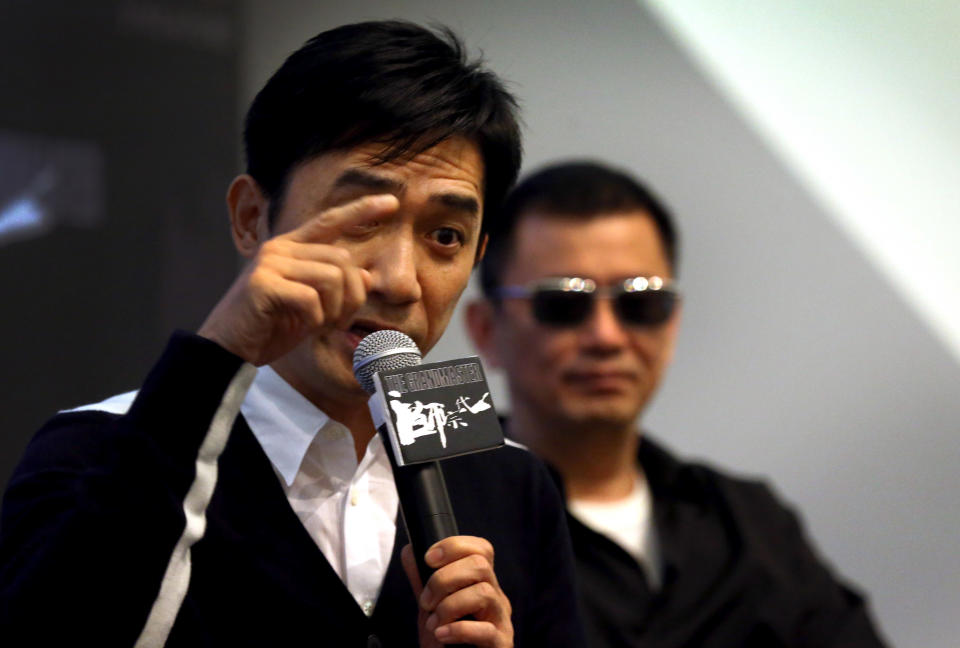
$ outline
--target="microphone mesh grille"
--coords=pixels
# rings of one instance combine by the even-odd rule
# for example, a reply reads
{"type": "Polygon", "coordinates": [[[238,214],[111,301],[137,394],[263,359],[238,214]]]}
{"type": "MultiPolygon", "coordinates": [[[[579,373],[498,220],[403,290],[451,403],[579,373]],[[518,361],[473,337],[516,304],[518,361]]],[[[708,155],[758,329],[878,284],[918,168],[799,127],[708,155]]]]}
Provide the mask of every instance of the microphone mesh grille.
{"type": "Polygon", "coordinates": [[[356,378],[366,392],[372,394],[375,390],[373,379],[374,374],[381,371],[399,369],[419,365],[422,360],[421,352],[414,341],[404,333],[393,330],[380,330],[372,333],[363,338],[354,353],[353,358],[353,365],[356,378]],[[408,348],[410,352],[395,353],[374,359],[367,364],[358,368],[359,365],[369,358],[388,351],[408,348]]]}

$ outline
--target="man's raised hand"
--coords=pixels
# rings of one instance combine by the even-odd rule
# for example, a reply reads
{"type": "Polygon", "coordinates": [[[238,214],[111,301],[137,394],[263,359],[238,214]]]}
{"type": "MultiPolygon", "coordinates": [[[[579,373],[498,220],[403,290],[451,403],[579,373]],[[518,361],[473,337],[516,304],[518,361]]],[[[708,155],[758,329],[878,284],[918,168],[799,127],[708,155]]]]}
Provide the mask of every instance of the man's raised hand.
{"type": "Polygon", "coordinates": [[[395,212],[399,203],[394,195],[367,196],[327,210],[308,220],[295,229],[264,241],[250,262],[210,313],[198,333],[257,366],[269,363],[290,351],[308,334],[340,327],[346,327],[355,313],[365,303],[371,277],[366,270],[358,266],[348,250],[333,244],[346,227],[395,212]]]}

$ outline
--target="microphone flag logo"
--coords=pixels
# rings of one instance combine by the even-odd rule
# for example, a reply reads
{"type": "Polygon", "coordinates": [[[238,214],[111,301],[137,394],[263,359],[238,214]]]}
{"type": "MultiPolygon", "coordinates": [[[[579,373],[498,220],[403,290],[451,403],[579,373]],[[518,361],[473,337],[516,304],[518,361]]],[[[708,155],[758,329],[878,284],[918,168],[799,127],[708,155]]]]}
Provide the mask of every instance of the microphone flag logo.
{"type": "Polygon", "coordinates": [[[381,371],[374,375],[375,391],[371,398],[379,400],[382,406],[381,411],[389,414],[384,421],[398,466],[436,460],[499,447],[504,444],[504,438],[479,359],[474,356],[381,371]]]}

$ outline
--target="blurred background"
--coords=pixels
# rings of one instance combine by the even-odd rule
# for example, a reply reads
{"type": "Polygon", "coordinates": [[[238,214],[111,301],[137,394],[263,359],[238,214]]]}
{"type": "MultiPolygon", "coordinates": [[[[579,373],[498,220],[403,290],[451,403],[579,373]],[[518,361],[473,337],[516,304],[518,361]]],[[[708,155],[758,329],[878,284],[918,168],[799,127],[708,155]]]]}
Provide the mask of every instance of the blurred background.
{"type": "MultiPolygon", "coordinates": [[[[373,1],[0,0],[0,380],[5,424],[0,435],[0,483],[5,483],[32,431],[57,410],[137,387],[174,327],[196,329],[238,267],[229,238],[223,194],[240,165],[240,118],[254,93],[289,52],[320,30],[361,19],[398,17],[450,25],[506,79],[523,103],[527,170],[559,157],[592,157],[620,165],[646,180],[674,210],[683,234],[680,279],[687,298],[676,363],[644,425],[683,454],[767,478],[802,511],[811,535],[837,569],[868,591],[880,626],[894,645],[955,646],[960,628],[960,297],[960,4],[945,0],[805,0],[710,3],[679,0],[373,1]]],[[[458,316],[431,359],[441,359],[471,352],[458,316]]],[[[501,382],[495,378],[497,408],[510,410],[501,382]]]]}

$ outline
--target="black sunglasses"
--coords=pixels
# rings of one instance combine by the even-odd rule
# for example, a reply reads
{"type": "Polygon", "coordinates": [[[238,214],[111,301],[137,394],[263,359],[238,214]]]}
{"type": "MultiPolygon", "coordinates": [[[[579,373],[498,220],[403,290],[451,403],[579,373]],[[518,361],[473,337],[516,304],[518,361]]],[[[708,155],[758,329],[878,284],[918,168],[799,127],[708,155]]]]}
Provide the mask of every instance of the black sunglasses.
{"type": "Polygon", "coordinates": [[[666,322],[673,312],[679,299],[679,293],[671,283],[657,276],[638,276],[625,279],[613,286],[598,286],[594,280],[580,277],[554,277],[542,279],[525,286],[501,286],[495,292],[495,297],[502,299],[530,299],[535,319],[542,324],[555,327],[575,327],[586,321],[593,309],[594,300],[601,295],[613,300],[614,310],[621,322],[626,325],[649,327],[660,325],[666,322]]]}

